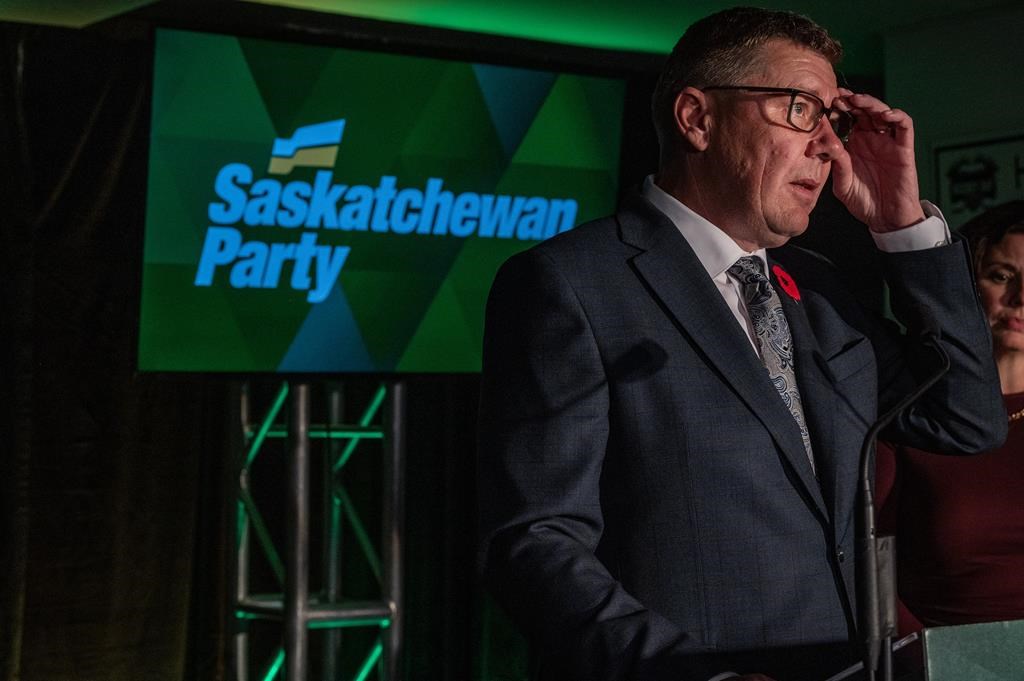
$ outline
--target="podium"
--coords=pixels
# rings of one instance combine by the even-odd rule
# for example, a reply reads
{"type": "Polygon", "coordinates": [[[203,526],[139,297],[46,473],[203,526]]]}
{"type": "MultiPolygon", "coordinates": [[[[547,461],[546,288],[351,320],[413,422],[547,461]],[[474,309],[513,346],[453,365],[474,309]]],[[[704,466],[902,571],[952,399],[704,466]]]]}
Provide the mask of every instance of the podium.
{"type": "Polygon", "coordinates": [[[1024,619],[942,627],[926,628],[923,635],[926,681],[1019,681],[1024,678],[1024,619]]]}

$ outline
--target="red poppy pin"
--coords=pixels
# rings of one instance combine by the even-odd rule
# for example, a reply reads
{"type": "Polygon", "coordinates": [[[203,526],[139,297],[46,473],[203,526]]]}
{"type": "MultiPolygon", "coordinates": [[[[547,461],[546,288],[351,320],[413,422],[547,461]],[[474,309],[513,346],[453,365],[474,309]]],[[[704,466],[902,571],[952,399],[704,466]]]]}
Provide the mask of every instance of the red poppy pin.
{"type": "Polygon", "coordinates": [[[772,270],[781,288],[793,299],[798,301],[802,298],[793,278],[783,269],[778,265],[773,265],[772,270]]]}

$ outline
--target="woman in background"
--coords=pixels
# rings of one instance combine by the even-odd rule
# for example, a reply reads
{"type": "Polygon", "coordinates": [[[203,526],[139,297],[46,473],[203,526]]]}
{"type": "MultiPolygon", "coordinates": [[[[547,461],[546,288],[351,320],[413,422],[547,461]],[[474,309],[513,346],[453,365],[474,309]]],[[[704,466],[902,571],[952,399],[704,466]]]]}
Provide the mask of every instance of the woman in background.
{"type": "Polygon", "coordinates": [[[942,456],[907,448],[895,449],[880,443],[877,464],[878,525],[881,534],[896,534],[901,636],[922,627],[1024,618],[1024,201],[1011,201],[991,209],[969,221],[959,230],[969,241],[974,259],[977,289],[991,327],[993,348],[1009,423],[1009,437],[1001,449],[971,457],[942,456]]]}

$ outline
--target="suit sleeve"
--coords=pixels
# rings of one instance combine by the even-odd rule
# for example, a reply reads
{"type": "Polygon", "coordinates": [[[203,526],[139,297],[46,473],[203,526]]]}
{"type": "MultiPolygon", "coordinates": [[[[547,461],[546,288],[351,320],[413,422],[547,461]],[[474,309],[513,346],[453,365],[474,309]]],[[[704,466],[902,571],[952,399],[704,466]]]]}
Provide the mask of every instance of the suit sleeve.
{"type": "Polygon", "coordinates": [[[575,291],[542,252],[531,251],[512,258],[499,272],[490,294],[486,314],[478,446],[478,482],[482,572],[487,586],[513,619],[545,653],[542,664],[557,677],[567,679],[705,680],[724,669],[708,659],[682,653],[685,634],[626,592],[594,554],[604,529],[599,489],[608,434],[609,389],[599,348],[575,291]]]}
{"type": "Polygon", "coordinates": [[[950,370],[918,402],[901,414],[884,435],[894,443],[941,453],[958,454],[982,452],[1000,446],[1006,437],[1007,426],[992,349],[989,327],[975,289],[969,256],[965,243],[959,240],[951,244],[921,251],[885,254],[885,265],[894,316],[907,330],[908,346],[898,355],[880,355],[880,390],[879,413],[883,413],[929,374],[938,364],[936,353],[921,342],[926,330],[937,331],[940,345],[950,359],[950,370]]]}

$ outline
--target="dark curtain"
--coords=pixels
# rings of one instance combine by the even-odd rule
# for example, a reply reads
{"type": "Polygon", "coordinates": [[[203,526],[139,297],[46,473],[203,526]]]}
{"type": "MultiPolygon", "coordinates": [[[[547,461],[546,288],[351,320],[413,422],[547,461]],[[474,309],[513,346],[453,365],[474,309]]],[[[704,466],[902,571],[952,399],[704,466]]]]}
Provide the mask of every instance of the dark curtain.
{"type": "MultiPolygon", "coordinates": [[[[234,499],[231,493],[234,385],[223,377],[139,375],[134,367],[143,235],[151,46],[149,39],[123,40],[98,33],[0,23],[0,164],[0,262],[3,268],[2,305],[2,442],[0,446],[0,672],[4,681],[166,681],[231,678],[226,652],[232,630],[228,597],[234,499]]],[[[474,575],[473,444],[477,378],[467,376],[411,381],[406,550],[406,679],[522,679],[522,642],[482,595],[474,575]]]]}
{"type": "Polygon", "coordinates": [[[222,666],[215,641],[223,624],[222,571],[216,563],[223,551],[224,501],[209,482],[222,479],[227,387],[214,381],[140,376],[133,369],[142,237],[149,52],[143,44],[104,39],[77,32],[6,23],[3,30],[2,119],[4,177],[3,188],[4,327],[11,344],[4,356],[5,397],[3,451],[3,638],[0,642],[4,679],[144,679],[217,678],[222,666]]]}

